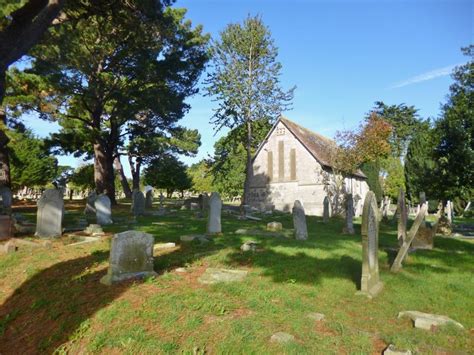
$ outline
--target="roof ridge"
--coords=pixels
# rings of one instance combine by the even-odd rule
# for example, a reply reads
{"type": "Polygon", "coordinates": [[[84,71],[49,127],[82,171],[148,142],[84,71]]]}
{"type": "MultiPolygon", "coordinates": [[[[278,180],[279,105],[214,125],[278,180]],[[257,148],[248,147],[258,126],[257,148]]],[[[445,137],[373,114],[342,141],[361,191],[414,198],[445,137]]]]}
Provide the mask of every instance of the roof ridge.
{"type": "Polygon", "coordinates": [[[334,140],[323,135],[307,128],[302,126],[294,121],[293,121],[282,115],[281,114],[280,120],[289,122],[289,123],[294,125],[303,130],[313,135],[323,139],[331,142],[332,143],[336,144],[336,142],[334,140]]]}

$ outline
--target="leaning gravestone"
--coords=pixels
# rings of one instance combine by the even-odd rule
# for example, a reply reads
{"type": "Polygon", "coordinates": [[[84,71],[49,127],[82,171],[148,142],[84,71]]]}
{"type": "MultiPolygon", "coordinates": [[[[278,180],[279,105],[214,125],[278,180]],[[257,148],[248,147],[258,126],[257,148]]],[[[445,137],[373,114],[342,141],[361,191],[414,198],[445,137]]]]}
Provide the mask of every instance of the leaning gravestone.
{"type": "Polygon", "coordinates": [[[406,232],[408,217],[408,212],[405,200],[405,195],[404,190],[400,189],[398,198],[397,209],[399,217],[398,219],[397,232],[397,236],[400,247],[402,245],[406,238],[406,232]]]}
{"type": "Polygon", "coordinates": [[[145,209],[145,198],[142,192],[138,190],[134,190],[132,194],[132,203],[131,210],[134,216],[137,216],[144,215],[145,209]]]}
{"type": "Polygon", "coordinates": [[[344,229],[344,233],[351,234],[355,234],[353,223],[354,211],[352,194],[346,194],[345,199],[345,207],[346,225],[344,229]]]}
{"type": "Polygon", "coordinates": [[[395,272],[399,271],[402,267],[402,263],[405,258],[419,228],[422,224],[426,215],[427,209],[427,205],[425,202],[420,209],[420,211],[417,215],[415,220],[404,242],[400,248],[394,261],[391,267],[391,272],[395,272]]]}
{"type": "Polygon", "coordinates": [[[101,194],[96,198],[95,203],[96,216],[97,224],[102,225],[112,224],[113,223],[111,217],[112,214],[111,209],[111,202],[108,196],[104,194],[101,194]]]}
{"type": "Polygon", "coordinates": [[[325,196],[323,202],[323,221],[324,223],[328,223],[329,222],[330,214],[330,202],[328,196],[325,196]]]}
{"type": "Polygon", "coordinates": [[[153,235],[138,231],[127,231],[113,235],[111,246],[109,261],[108,274],[99,281],[107,286],[124,280],[141,277],[140,278],[157,275],[153,269],[153,248],[154,240],[153,235]]]}
{"type": "Polygon", "coordinates": [[[58,189],[47,189],[38,201],[37,206],[37,218],[36,231],[35,235],[41,238],[60,237],[62,234],[62,224],[64,213],[64,209],[63,192],[58,189]]]}
{"type": "Polygon", "coordinates": [[[306,220],[305,212],[303,207],[300,201],[296,200],[294,203],[293,209],[292,209],[294,228],[295,238],[298,240],[307,240],[308,236],[306,220]]]}
{"type": "Polygon", "coordinates": [[[147,189],[146,194],[145,201],[145,207],[149,209],[151,209],[153,206],[153,190],[151,189],[147,189]]]}
{"type": "Polygon", "coordinates": [[[213,192],[210,197],[209,204],[209,211],[207,227],[207,234],[219,234],[222,232],[221,223],[221,218],[222,202],[219,193],[213,192]]]}
{"type": "Polygon", "coordinates": [[[365,197],[362,219],[361,231],[362,239],[363,256],[362,265],[361,290],[360,293],[372,298],[383,289],[383,285],[379,278],[378,251],[378,238],[379,228],[377,202],[376,201],[375,194],[370,190],[365,197]]]}

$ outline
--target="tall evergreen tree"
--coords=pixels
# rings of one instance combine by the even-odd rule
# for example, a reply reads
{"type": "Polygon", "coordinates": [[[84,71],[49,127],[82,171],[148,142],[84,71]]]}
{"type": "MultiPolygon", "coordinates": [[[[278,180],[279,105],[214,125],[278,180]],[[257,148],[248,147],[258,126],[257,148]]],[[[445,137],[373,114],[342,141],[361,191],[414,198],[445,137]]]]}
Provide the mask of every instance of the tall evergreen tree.
{"type": "Polygon", "coordinates": [[[270,30],[264,24],[261,18],[248,16],[242,24],[230,24],[221,32],[219,40],[215,42],[212,48],[212,69],[206,81],[206,93],[214,98],[219,103],[211,122],[219,130],[224,127],[233,129],[244,125],[246,133],[243,141],[246,153],[244,192],[243,197],[243,203],[247,203],[250,179],[252,175],[252,148],[254,144],[253,122],[260,120],[275,120],[284,109],[288,109],[293,96],[294,88],[284,91],[280,86],[280,78],[282,66],[277,60],[278,51],[271,36],[270,30]]]}

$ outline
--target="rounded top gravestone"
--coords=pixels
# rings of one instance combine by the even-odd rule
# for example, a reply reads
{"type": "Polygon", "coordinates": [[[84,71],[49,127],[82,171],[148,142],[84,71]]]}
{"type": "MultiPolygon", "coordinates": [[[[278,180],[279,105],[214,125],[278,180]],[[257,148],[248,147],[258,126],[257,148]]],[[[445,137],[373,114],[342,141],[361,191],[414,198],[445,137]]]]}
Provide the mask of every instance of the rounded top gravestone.
{"type": "Polygon", "coordinates": [[[361,231],[362,239],[363,257],[362,264],[361,293],[369,297],[373,297],[379,292],[380,292],[383,286],[379,279],[378,250],[378,237],[379,231],[378,210],[375,195],[372,191],[369,191],[365,197],[363,210],[361,231]]]}
{"type": "Polygon", "coordinates": [[[209,211],[207,229],[207,234],[218,234],[222,232],[221,225],[221,216],[222,202],[219,193],[213,192],[210,197],[209,202],[209,211]]]}
{"type": "Polygon", "coordinates": [[[58,237],[62,236],[62,223],[64,212],[63,192],[58,189],[47,189],[38,201],[37,206],[37,222],[35,235],[41,238],[58,237]]]}
{"type": "Polygon", "coordinates": [[[292,210],[293,218],[295,233],[295,238],[298,240],[306,240],[308,237],[307,227],[305,213],[302,203],[298,200],[297,199],[294,203],[293,209],[292,210]]]}
{"type": "Polygon", "coordinates": [[[111,209],[111,202],[108,196],[104,194],[101,194],[96,198],[95,203],[96,214],[97,224],[104,225],[111,224],[113,223],[111,217],[112,212],[111,209]]]}

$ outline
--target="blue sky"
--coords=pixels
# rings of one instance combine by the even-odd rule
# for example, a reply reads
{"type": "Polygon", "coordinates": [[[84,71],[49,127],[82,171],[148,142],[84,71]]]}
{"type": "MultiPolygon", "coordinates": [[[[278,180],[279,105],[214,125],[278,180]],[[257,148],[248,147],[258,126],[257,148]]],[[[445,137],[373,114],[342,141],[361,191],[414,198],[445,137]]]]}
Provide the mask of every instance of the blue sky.
{"type": "MultiPolygon", "coordinates": [[[[249,14],[259,14],[270,29],[279,51],[279,60],[283,64],[282,83],[285,88],[297,85],[292,110],[284,113],[287,117],[308,128],[327,136],[332,137],[337,130],[355,128],[377,99],[389,104],[405,103],[417,107],[421,116],[436,118],[440,111],[440,103],[445,100],[451,80],[449,75],[453,66],[464,63],[466,59],[461,53],[460,48],[474,42],[474,2],[458,0],[433,1],[357,0],[285,0],[178,0],[174,6],[188,8],[187,17],[195,24],[202,24],[205,31],[216,38],[226,25],[233,22],[240,22],[249,14]]],[[[199,94],[188,100],[193,108],[180,123],[188,127],[200,129],[203,144],[197,157],[182,159],[189,164],[213,153],[213,144],[224,132],[214,135],[214,129],[209,123],[214,105],[209,97],[203,97],[199,94]]],[[[43,136],[56,129],[53,125],[34,119],[28,119],[26,123],[38,134],[43,136]]],[[[62,156],[60,163],[75,166],[81,162],[76,159],[62,156]]]]}

